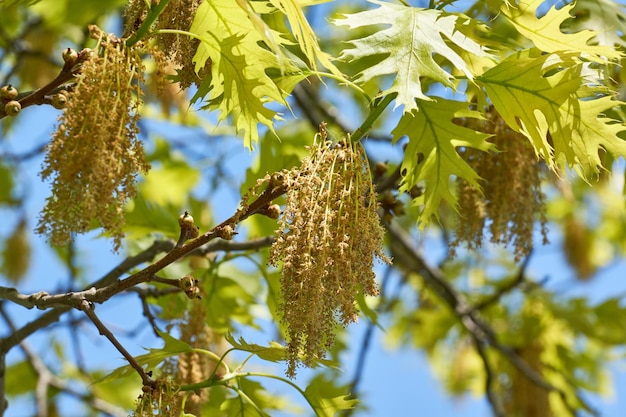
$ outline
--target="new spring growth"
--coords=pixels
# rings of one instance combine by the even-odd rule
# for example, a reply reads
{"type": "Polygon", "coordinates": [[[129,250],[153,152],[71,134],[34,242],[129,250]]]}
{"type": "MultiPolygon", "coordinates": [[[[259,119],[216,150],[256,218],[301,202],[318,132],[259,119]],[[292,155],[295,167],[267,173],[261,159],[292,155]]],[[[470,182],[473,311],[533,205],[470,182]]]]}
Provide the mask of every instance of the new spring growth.
{"type": "Polygon", "coordinates": [[[385,262],[390,262],[382,251],[383,231],[379,221],[377,200],[368,163],[364,151],[359,143],[347,142],[333,143],[326,140],[326,129],[322,126],[308,157],[304,159],[301,166],[283,175],[279,183],[287,186],[286,204],[283,215],[279,219],[279,230],[271,250],[270,264],[282,267],[281,290],[282,300],[279,310],[286,329],[288,376],[293,378],[299,365],[311,366],[332,347],[337,324],[345,326],[356,321],[358,313],[356,300],[361,295],[374,296],[378,294],[373,265],[376,258],[385,262]]]}
{"type": "Polygon", "coordinates": [[[177,248],[182,246],[187,240],[196,238],[199,234],[199,227],[195,226],[193,217],[186,210],[180,217],[179,215],[178,221],[180,228],[180,235],[175,247],[177,248]]]}
{"type": "Polygon", "coordinates": [[[19,114],[21,110],[21,104],[17,101],[18,95],[18,90],[11,85],[6,85],[0,88],[0,98],[4,107],[5,113],[9,116],[15,116],[19,114]]]}
{"type": "Polygon", "coordinates": [[[186,275],[178,280],[178,285],[180,289],[184,292],[189,299],[201,299],[200,290],[198,286],[199,281],[190,275],[186,275]]]}
{"type": "Polygon", "coordinates": [[[219,237],[225,240],[232,240],[233,238],[237,233],[231,225],[224,225],[224,226],[218,229],[217,232],[219,237]]]}
{"type": "Polygon", "coordinates": [[[260,214],[268,217],[275,220],[279,218],[281,211],[280,206],[277,204],[269,204],[259,209],[258,213],[260,214]]]}

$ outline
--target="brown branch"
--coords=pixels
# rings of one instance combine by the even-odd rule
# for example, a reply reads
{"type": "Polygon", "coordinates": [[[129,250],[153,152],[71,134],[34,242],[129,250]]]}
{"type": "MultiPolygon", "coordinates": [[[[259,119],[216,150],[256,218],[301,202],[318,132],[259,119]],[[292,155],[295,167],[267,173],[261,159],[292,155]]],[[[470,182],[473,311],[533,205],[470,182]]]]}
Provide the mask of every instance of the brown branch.
{"type": "MultiPolygon", "coordinates": [[[[151,260],[159,253],[165,252],[172,249],[175,243],[169,239],[164,241],[156,241],[148,248],[136,255],[127,258],[100,279],[92,284],[92,288],[99,288],[109,285],[117,280],[126,272],[135,267],[151,260]]],[[[64,305],[60,307],[56,307],[18,329],[11,334],[0,340],[0,352],[6,352],[18,344],[36,331],[49,325],[57,321],[61,315],[70,310],[70,306],[64,305]]]]}
{"type": "MultiPolygon", "coordinates": [[[[84,394],[79,392],[68,383],[54,374],[45,364],[38,355],[37,356],[23,340],[20,346],[28,361],[38,376],[35,395],[38,410],[37,416],[43,417],[47,416],[48,406],[47,407],[48,393],[48,387],[52,387],[82,400],[94,409],[113,416],[123,416],[128,415],[124,410],[95,397],[91,394],[84,394]]],[[[0,313],[11,330],[15,331],[16,329],[11,319],[0,306],[0,313]]],[[[0,411],[1,416],[3,411],[0,411]]]]}
{"type": "MultiPolygon", "coordinates": [[[[78,53],[77,59],[66,61],[57,77],[44,86],[36,90],[20,94],[17,99],[21,106],[22,110],[27,107],[33,105],[49,104],[50,100],[46,97],[57,92],[58,92],[60,87],[72,81],[76,75],[80,72],[81,64],[91,56],[91,49],[84,49],[78,53]]],[[[7,117],[4,106],[0,106],[0,119],[7,117]]]]}
{"type": "Polygon", "coordinates": [[[101,335],[105,336],[124,357],[129,363],[132,368],[135,369],[142,379],[144,387],[156,388],[156,381],[151,378],[150,376],[134,358],[121,344],[96,315],[93,303],[83,300],[78,309],[82,310],[95,325],[101,335]]]}
{"type": "MultiPolygon", "coordinates": [[[[57,294],[52,294],[42,291],[32,294],[21,294],[14,288],[0,286],[0,299],[5,299],[30,309],[36,307],[41,310],[51,308],[52,310],[32,322],[17,330],[11,335],[0,341],[0,350],[7,351],[34,332],[58,320],[61,315],[77,305],[84,299],[97,302],[96,289],[114,287],[123,281],[116,281],[127,271],[154,258],[160,252],[171,252],[175,245],[171,239],[162,241],[156,241],[153,245],[142,252],[126,259],[99,280],[93,283],[91,287],[85,290],[77,292],[57,294]]],[[[266,237],[243,242],[237,242],[221,240],[212,241],[204,246],[193,249],[189,246],[184,246],[187,248],[181,256],[204,254],[220,251],[233,251],[254,250],[269,246],[273,241],[273,237],[266,237]]],[[[123,289],[119,289],[116,293],[123,291],[123,289]]]]}
{"type": "MultiPolygon", "coordinates": [[[[54,307],[54,309],[32,322],[28,323],[5,338],[0,339],[0,354],[4,353],[39,329],[57,321],[62,314],[74,308],[84,311],[103,335],[109,339],[140,375],[145,385],[153,387],[155,383],[143,370],[99,320],[93,311],[93,303],[102,303],[117,294],[144,282],[151,281],[157,272],[179,259],[190,254],[202,246],[219,237],[226,239],[232,238],[234,227],[243,220],[260,211],[275,199],[285,193],[287,189],[280,174],[274,174],[263,192],[251,203],[237,210],[235,214],[210,230],[178,247],[172,241],[166,244],[169,250],[167,254],[142,270],[122,280],[117,280],[121,275],[133,267],[151,259],[157,253],[162,251],[164,244],[155,242],[152,247],[141,254],[127,259],[97,282],[90,288],[80,292],[53,295],[43,292],[25,296],[10,288],[0,287],[0,296],[29,308],[35,307],[44,308],[54,307]],[[152,255],[149,259],[144,259],[148,255],[152,255]]],[[[0,373],[0,387],[5,382],[0,373]]]]}
{"type": "Polygon", "coordinates": [[[275,199],[286,192],[286,186],[277,179],[270,181],[265,191],[260,194],[257,199],[248,205],[240,209],[232,216],[210,230],[194,239],[187,241],[183,246],[175,247],[162,258],[138,272],[125,279],[104,287],[97,289],[94,295],[87,298],[89,302],[101,303],[109,299],[114,295],[143,282],[147,282],[151,280],[154,275],[167,266],[181,258],[190,254],[197,249],[211,241],[221,236],[227,229],[233,230],[236,225],[250,216],[254,214],[266,206],[275,199]]]}

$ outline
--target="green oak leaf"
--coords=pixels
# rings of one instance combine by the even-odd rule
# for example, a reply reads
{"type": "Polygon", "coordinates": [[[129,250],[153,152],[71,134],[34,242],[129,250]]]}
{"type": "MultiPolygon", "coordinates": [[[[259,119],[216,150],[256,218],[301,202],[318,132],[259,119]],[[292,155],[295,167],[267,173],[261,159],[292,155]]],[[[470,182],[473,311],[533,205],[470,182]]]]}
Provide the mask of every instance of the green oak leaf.
{"type": "Polygon", "coordinates": [[[476,79],[485,89],[492,103],[510,127],[528,137],[537,152],[553,170],[565,166],[576,169],[583,179],[590,173],[598,173],[602,163],[599,152],[605,150],[615,156],[626,154],[626,142],[617,136],[619,132],[626,130],[623,124],[603,116],[605,111],[621,104],[611,96],[607,90],[589,77],[593,74],[585,63],[581,62],[576,52],[543,54],[536,50],[527,50],[514,54],[476,79]]]}
{"type": "Polygon", "coordinates": [[[480,57],[489,56],[483,47],[459,29],[471,20],[465,16],[447,13],[440,10],[416,8],[370,0],[381,7],[374,9],[347,15],[342,18],[335,20],[335,24],[348,26],[352,29],[365,26],[380,25],[387,27],[363,38],[349,41],[353,47],[343,51],[339,58],[348,61],[375,56],[385,56],[357,75],[357,81],[364,82],[383,75],[391,75],[395,77],[391,87],[382,92],[385,95],[397,92],[396,107],[404,105],[404,112],[408,113],[418,108],[414,99],[430,100],[424,91],[422,77],[427,77],[448,87],[455,88],[454,77],[436,61],[436,55],[443,57],[470,80],[475,76],[470,65],[461,57],[461,51],[480,57]]]}
{"type": "Polygon", "coordinates": [[[400,191],[410,190],[413,186],[424,183],[424,194],[414,201],[414,204],[423,204],[420,220],[423,227],[433,216],[438,217],[437,210],[443,199],[456,208],[456,197],[452,192],[450,185],[450,177],[459,177],[464,179],[475,187],[479,187],[477,174],[462,158],[457,151],[457,147],[469,147],[487,151],[493,150],[494,146],[486,140],[489,135],[466,128],[453,123],[453,118],[482,118],[478,112],[470,110],[467,103],[438,98],[433,101],[418,100],[416,104],[419,110],[411,113],[404,113],[400,121],[392,133],[395,141],[404,136],[409,139],[401,169],[404,175],[400,191]]]}
{"type": "Polygon", "coordinates": [[[575,33],[564,33],[561,29],[564,21],[573,17],[570,12],[574,5],[573,3],[564,5],[558,9],[553,5],[545,15],[539,18],[537,16],[537,9],[543,4],[545,0],[519,0],[517,7],[503,3],[501,9],[502,14],[508,18],[515,27],[517,31],[531,41],[539,49],[545,52],[570,51],[575,51],[581,54],[586,54],[599,59],[615,59],[620,57],[621,53],[611,47],[603,45],[592,45],[588,43],[600,32],[585,29],[575,33]]]}

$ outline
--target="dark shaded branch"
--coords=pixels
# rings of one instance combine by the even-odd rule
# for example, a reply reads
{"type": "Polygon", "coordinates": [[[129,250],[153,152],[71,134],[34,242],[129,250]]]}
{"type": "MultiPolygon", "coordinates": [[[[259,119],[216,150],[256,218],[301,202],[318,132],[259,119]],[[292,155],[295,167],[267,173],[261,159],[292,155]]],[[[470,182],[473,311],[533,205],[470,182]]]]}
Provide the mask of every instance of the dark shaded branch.
{"type": "MultiPolygon", "coordinates": [[[[458,317],[465,330],[477,341],[498,351],[515,367],[526,377],[536,385],[548,391],[553,391],[559,394],[568,409],[575,415],[575,407],[571,405],[565,392],[548,381],[517,354],[514,349],[499,342],[495,332],[489,324],[480,318],[478,310],[469,304],[465,299],[445,278],[442,271],[426,262],[419,251],[415,248],[406,232],[393,224],[385,224],[391,237],[390,242],[392,253],[396,265],[399,263],[409,270],[418,271],[427,285],[436,292],[441,299],[445,302],[458,317]]],[[[578,395],[577,400],[594,415],[599,414],[578,395]]]]}
{"type": "Polygon", "coordinates": [[[494,387],[495,378],[494,371],[489,361],[487,352],[481,340],[480,340],[472,334],[472,338],[475,347],[483,363],[485,371],[485,390],[488,401],[495,417],[507,417],[502,403],[495,392],[494,387]]]}
{"type": "MultiPolygon", "coordinates": [[[[331,125],[335,125],[345,132],[352,132],[353,128],[346,123],[339,117],[340,111],[331,104],[320,99],[319,93],[313,90],[313,85],[302,82],[295,87],[292,94],[295,99],[298,106],[302,111],[304,115],[314,129],[317,129],[322,122],[327,122],[331,125]]],[[[390,142],[392,138],[388,135],[381,135],[368,132],[371,127],[371,121],[366,129],[359,128],[355,132],[359,140],[363,135],[367,134],[368,139],[390,142]]],[[[373,104],[372,110],[378,108],[382,110],[388,103],[380,107],[375,103],[368,103],[373,104]]],[[[389,100],[392,101],[396,94],[391,94],[389,100]]],[[[379,114],[374,116],[374,119],[378,118],[379,114]]]]}

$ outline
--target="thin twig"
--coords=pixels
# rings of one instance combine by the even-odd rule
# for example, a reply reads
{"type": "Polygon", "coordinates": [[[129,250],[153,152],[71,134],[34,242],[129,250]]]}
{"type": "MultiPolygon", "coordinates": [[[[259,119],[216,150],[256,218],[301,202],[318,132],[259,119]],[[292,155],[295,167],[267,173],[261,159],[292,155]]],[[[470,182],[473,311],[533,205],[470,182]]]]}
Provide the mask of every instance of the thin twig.
{"type": "Polygon", "coordinates": [[[152,379],[142,367],[134,358],[121,344],[102,322],[100,320],[95,313],[94,304],[87,301],[84,299],[79,308],[81,310],[86,314],[96,327],[101,335],[105,336],[124,357],[129,363],[132,368],[141,376],[144,387],[156,388],[156,381],[152,379]]]}
{"type": "MultiPolygon", "coordinates": [[[[140,271],[122,280],[118,280],[119,276],[132,267],[128,267],[132,262],[123,263],[100,280],[90,288],[81,292],[52,295],[45,292],[39,292],[28,296],[21,294],[14,289],[0,287],[0,298],[5,298],[29,308],[35,307],[42,308],[57,307],[35,321],[27,324],[4,339],[0,339],[0,352],[5,352],[42,327],[49,325],[70,309],[75,308],[84,311],[95,324],[98,319],[92,311],[93,303],[103,303],[115,295],[141,283],[150,281],[157,272],[181,258],[188,255],[200,247],[217,238],[224,236],[230,238],[236,225],[247,218],[258,212],[288,190],[280,174],[275,174],[269,181],[265,190],[253,201],[237,210],[235,214],[210,230],[194,239],[188,241],[180,247],[170,246],[171,250],[164,256],[140,271]],[[226,235],[226,230],[230,230],[230,236],[226,235]]],[[[102,325],[99,329],[115,346],[125,357],[141,376],[145,384],[154,387],[154,383],[130,355],[122,352],[123,346],[117,342],[111,333],[102,325]]]]}
{"type": "Polygon", "coordinates": [[[527,267],[531,258],[532,252],[526,256],[526,257],[522,263],[519,271],[515,278],[500,288],[493,294],[474,304],[474,309],[481,310],[487,307],[500,301],[501,298],[506,294],[516,288],[524,282],[527,267]]]}
{"type": "MultiPolygon", "coordinates": [[[[57,77],[44,86],[36,90],[20,94],[17,100],[20,104],[22,110],[27,107],[33,105],[39,105],[48,103],[50,101],[46,97],[60,90],[58,88],[72,81],[74,78],[80,71],[81,64],[85,61],[90,58],[91,50],[85,49],[78,53],[78,56],[74,62],[69,61],[65,63],[57,77]]],[[[0,119],[1,119],[7,116],[7,115],[3,106],[0,110],[0,119]]]]}
{"type": "MultiPolygon", "coordinates": [[[[37,416],[40,417],[47,415],[47,387],[49,386],[72,396],[80,399],[94,409],[111,416],[122,417],[127,415],[126,411],[95,397],[91,393],[85,394],[79,392],[66,381],[53,374],[37,354],[32,351],[26,342],[22,341],[20,347],[39,378],[37,383],[36,396],[38,411],[37,416]]],[[[0,313],[11,330],[15,331],[15,326],[0,304],[0,313]]]]}
{"type": "MultiPolygon", "coordinates": [[[[125,273],[135,267],[151,260],[159,253],[169,251],[174,246],[174,242],[170,240],[163,240],[155,242],[148,248],[136,255],[127,258],[98,280],[92,284],[92,288],[99,288],[110,284],[116,281],[125,273]]],[[[72,308],[66,304],[62,306],[54,308],[41,316],[13,332],[6,337],[0,340],[0,352],[6,352],[38,330],[58,321],[59,317],[72,308]]],[[[7,290],[3,287],[0,287],[0,292],[5,291],[13,292],[11,290],[7,290]]],[[[1,294],[0,298],[3,298],[1,294]]]]}

